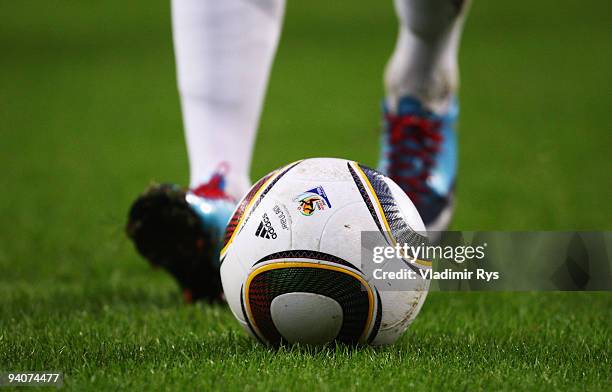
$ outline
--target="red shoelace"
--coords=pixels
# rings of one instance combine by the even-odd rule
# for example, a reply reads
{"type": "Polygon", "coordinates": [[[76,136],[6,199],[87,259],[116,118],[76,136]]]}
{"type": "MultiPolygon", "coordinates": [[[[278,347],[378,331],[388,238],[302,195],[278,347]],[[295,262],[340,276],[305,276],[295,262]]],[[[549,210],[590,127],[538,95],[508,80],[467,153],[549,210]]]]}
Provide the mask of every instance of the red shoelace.
{"type": "Polygon", "coordinates": [[[396,181],[414,202],[418,202],[421,196],[428,192],[426,181],[435,162],[433,157],[439,150],[443,138],[440,132],[440,121],[428,119],[413,115],[396,116],[388,113],[386,119],[389,126],[389,141],[390,149],[387,156],[389,162],[388,173],[391,178],[396,181]],[[415,165],[416,160],[421,162],[420,166],[415,165]],[[405,171],[412,171],[408,176],[405,171]]]}
{"type": "Polygon", "coordinates": [[[231,197],[225,193],[224,186],[225,176],[229,170],[229,164],[222,162],[218,167],[216,173],[212,175],[209,181],[200,185],[191,191],[196,195],[205,198],[216,199],[231,199],[231,197]]]}

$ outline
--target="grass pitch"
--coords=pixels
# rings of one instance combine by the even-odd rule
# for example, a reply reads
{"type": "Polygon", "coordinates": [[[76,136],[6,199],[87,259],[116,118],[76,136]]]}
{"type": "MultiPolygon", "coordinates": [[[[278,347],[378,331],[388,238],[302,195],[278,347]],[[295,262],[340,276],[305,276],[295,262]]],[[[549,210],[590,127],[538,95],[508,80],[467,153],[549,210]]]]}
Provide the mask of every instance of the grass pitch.
{"type": "MultiPolygon", "coordinates": [[[[186,183],[187,167],[174,74],[167,1],[108,1],[98,4],[25,1],[3,3],[0,30],[0,167],[0,370],[61,370],[69,389],[244,389],[248,390],[425,389],[608,389],[612,376],[611,355],[612,295],[605,293],[432,293],[412,327],[397,345],[381,349],[337,347],[317,350],[295,347],[273,351],[246,338],[225,307],[182,306],[173,281],[140,260],[122,233],[127,206],[151,179],[186,183]]],[[[462,78],[461,150],[456,229],[540,230],[611,229],[609,112],[609,1],[549,1],[475,2],[466,25],[461,54],[462,78]]],[[[376,165],[382,69],[393,47],[396,25],[390,2],[357,1],[351,6],[320,1],[289,1],[284,35],[275,65],[254,160],[254,179],[289,161],[310,156],[340,156],[376,165]]]]}

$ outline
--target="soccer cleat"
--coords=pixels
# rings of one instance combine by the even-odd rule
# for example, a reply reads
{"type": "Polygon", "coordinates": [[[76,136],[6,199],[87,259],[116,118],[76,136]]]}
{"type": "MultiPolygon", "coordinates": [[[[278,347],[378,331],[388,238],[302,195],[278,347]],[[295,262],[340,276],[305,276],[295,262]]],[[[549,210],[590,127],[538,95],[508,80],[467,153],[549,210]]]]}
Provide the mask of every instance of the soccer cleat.
{"type": "Polygon", "coordinates": [[[209,182],[189,191],[174,184],[156,184],[149,187],[133,204],[130,209],[126,231],[139,253],[153,265],[162,267],[175,277],[181,288],[186,302],[191,302],[202,299],[213,301],[222,299],[222,290],[219,272],[219,253],[225,228],[235,206],[235,201],[223,191],[224,180],[222,174],[215,174],[209,182]]]}
{"type": "Polygon", "coordinates": [[[417,100],[411,97],[404,97],[399,102],[397,114],[391,114],[385,105],[384,110],[384,128],[379,169],[394,180],[408,195],[417,208],[428,230],[434,232],[446,230],[450,222],[454,205],[454,193],[457,163],[457,150],[455,124],[458,114],[457,100],[453,100],[447,113],[439,115],[428,110],[417,100]]]}

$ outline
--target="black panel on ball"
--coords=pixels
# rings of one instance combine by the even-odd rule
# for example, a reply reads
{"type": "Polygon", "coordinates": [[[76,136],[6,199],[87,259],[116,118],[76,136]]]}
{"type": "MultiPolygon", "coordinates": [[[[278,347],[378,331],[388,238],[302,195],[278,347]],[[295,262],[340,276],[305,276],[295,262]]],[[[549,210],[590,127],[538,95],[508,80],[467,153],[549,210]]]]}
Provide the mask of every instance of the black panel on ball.
{"type": "MultiPolygon", "coordinates": [[[[283,339],[273,322],[270,309],[273,299],[283,294],[295,292],[302,292],[318,294],[334,299],[341,307],[343,311],[343,323],[336,339],[346,343],[358,343],[373,321],[379,324],[379,319],[368,322],[369,317],[380,318],[380,312],[371,315],[373,305],[368,294],[371,289],[364,286],[360,280],[348,273],[327,267],[321,264],[309,263],[274,263],[273,267],[258,273],[250,280],[247,290],[246,299],[250,312],[252,327],[267,341],[274,344],[280,343],[283,339]],[[298,267],[294,264],[303,264],[298,267]]],[[[247,320],[250,315],[246,314],[247,320]]]]}

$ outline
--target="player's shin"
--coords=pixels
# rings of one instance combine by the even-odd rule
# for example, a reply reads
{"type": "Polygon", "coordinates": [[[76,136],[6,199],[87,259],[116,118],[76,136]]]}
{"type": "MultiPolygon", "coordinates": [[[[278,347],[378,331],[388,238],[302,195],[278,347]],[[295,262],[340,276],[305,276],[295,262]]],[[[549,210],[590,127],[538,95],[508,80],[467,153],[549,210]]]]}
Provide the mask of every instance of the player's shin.
{"type": "Polygon", "coordinates": [[[391,111],[395,111],[401,97],[410,96],[417,99],[429,109],[439,114],[447,111],[458,86],[459,77],[458,72],[457,57],[460,38],[469,0],[394,0],[399,21],[399,31],[395,49],[387,65],[385,73],[386,103],[391,111]]]}
{"type": "Polygon", "coordinates": [[[191,0],[173,0],[172,4],[174,41],[178,79],[186,138],[188,148],[192,188],[208,181],[222,161],[230,168],[226,173],[227,193],[239,200],[250,186],[249,171],[252,151],[270,69],[280,33],[285,0],[233,0],[213,1],[191,0]]]}

